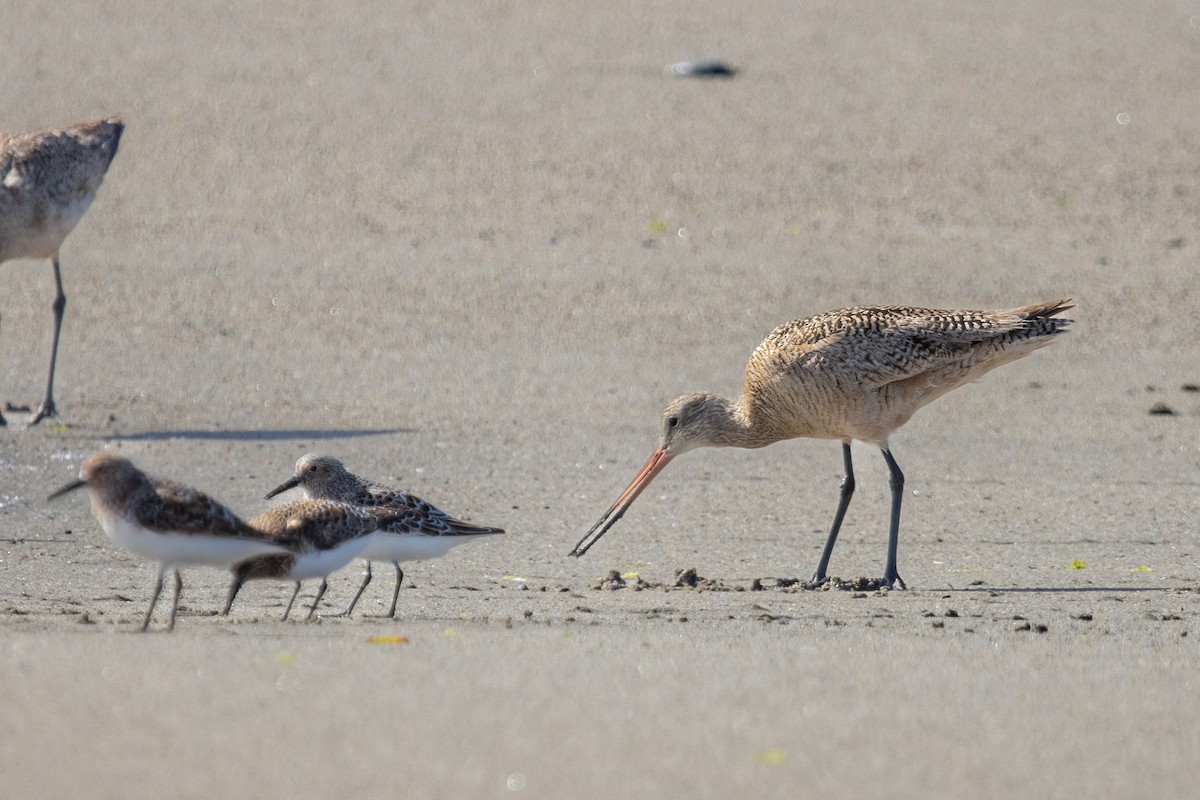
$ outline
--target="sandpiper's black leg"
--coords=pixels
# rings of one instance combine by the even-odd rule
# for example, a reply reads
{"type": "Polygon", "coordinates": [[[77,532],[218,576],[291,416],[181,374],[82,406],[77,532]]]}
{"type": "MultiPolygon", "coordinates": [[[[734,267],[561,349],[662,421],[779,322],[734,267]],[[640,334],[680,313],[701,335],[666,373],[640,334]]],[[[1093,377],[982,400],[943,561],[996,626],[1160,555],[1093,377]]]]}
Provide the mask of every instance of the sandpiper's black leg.
{"type": "Polygon", "coordinates": [[[296,581],[294,585],[294,589],[282,619],[285,621],[287,620],[301,587],[301,581],[296,581]]]}
{"type": "Polygon", "coordinates": [[[306,620],[311,620],[327,588],[327,579],[323,577],[319,589],[306,618],[306,620]]]}
{"type": "Polygon", "coordinates": [[[899,524],[904,485],[904,476],[897,463],[888,449],[881,449],[887,463],[890,473],[889,485],[892,493],[892,499],[888,543],[887,560],[883,577],[881,582],[883,586],[890,588],[897,582],[903,590],[907,588],[897,569],[897,559],[899,524]]]}
{"type": "Polygon", "coordinates": [[[358,601],[372,579],[371,561],[367,561],[367,571],[366,576],[358,591],[351,602],[347,609],[343,612],[341,616],[350,617],[358,601]]]}
{"type": "Polygon", "coordinates": [[[852,463],[850,442],[843,442],[844,476],[840,489],[840,496],[834,519],[815,573],[810,580],[805,584],[805,588],[816,588],[824,584],[828,579],[827,571],[829,562],[845,515],[856,486],[852,463]]]}
{"type": "Polygon", "coordinates": [[[231,610],[234,601],[244,582],[244,577],[241,572],[235,572],[228,591],[226,602],[220,616],[228,616],[231,610]]]}
{"type": "Polygon", "coordinates": [[[167,631],[173,631],[175,624],[182,586],[182,581],[180,572],[177,568],[174,572],[174,595],[173,602],[167,631]]]}
{"type": "Polygon", "coordinates": [[[393,562],[397,573],[397,580],[393,595],[393,598],[390,610],[388,616],[394,619],[397,605],[398,597],[404,575],[399,562],[393,562]]]}
{"type": "Polygon", "coordinates": [[[161,567],[159,571],[152,597],[144,619],[141,631],[145,632],[148,628],[154,608],[160,596],[163,585],[163,576],[165,571],[165,567],[161,567]]]}

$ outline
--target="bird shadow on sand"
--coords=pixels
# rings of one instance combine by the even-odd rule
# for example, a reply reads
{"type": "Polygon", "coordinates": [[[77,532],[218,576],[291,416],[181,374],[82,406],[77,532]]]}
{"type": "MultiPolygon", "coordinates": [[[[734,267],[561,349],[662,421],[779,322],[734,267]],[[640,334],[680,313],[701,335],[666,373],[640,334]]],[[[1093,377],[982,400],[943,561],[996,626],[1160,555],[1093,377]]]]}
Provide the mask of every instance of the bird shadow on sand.
{"type": "Polygon", "coordinates": [[[1032,594],[1073,593],[1133,593],[1172,592],[1176,591],[1181,587],[1135,587],[1095,586],[1093,587],[1009,587],[1005,588],[989,587],[948,588],[943,591],[960,593],[999,594],[1013,594],[1028,593],[1032,594]]]}
{"type": "Polygon", "coordinates": [[[226,430],[203,430],[195,429],[152,431],[118,434],[107,434],[97,437],[112,441],[164,441],[181,439],[203,441],[239,441],[243,442],[262,441],[319,440],[349,439],[400,434],[417,433],[415,428],[391,428],[387,429],[275,429],[253,430],[240,429],[226,430]]]}

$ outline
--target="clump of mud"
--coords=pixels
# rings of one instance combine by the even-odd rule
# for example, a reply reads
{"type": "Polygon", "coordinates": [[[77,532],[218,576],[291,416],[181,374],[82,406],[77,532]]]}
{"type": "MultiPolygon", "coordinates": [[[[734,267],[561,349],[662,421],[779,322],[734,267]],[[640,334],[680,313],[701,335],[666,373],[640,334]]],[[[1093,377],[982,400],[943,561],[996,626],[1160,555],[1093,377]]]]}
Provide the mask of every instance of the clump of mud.
{"type": "Polygon", "coordinates": [[[717,579],[711,578],[705,578],[698,575],[697,570],[694,567],[676,570],[674,582],[668,588],[682,588],[695,589],[699,591],[744,591],[744,587],[736,586],[731,586],[717,579]]]}
{"type": "Polygon", "coordinates": [[[660,589],[666,591],[677,589],[693,589],[697,591],[745,591],[744,587],[731,585],[718,579],[701,577],[694,568],[676,569],[673,582],[667,583],[651,583],[635,574],[624,576],[616,570],[610,570],[607,575],[595,582],[592,588],[596,590],[616,590],[629,588],[638,591],[649,589],[660,589]]]}
{"type": "MultiPolygon", "coordinates": [[[[610,570],[606,575],[593,584],[593,590],[616,590],[628,588],[639,591],[657,586],[651,584],[635,574],[628,581],[618,570],[610,570]]],[[[662,587],[659,583],[657,587],[662,587]]]]}

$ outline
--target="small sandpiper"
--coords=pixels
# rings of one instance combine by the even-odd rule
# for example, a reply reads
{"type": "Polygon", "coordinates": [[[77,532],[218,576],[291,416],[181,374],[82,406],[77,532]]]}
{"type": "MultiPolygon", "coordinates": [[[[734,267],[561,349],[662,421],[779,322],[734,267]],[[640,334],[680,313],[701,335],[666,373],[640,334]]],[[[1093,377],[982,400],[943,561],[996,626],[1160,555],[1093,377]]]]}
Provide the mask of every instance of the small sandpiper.
{"type": "Polygon", "coordinates": [[[51,500],[82,487],[88,488],[93,512],[111,541],[126,549],[159,562],[158,578],[141,629],[147,629],[162,589],[164,574],[174,571],[175,589],[168,630],[174,629],[182,585],[180,570],[190,566],[208,566],[226,569],[250,557],[288,553],[290,542],[280,537],[269,537],[250,526],[229,509],[199,491],[171,481],[149,477],[124,456],[103,452],[88,457],[82,464],[79,479],[54,492],[47,499],[51,500]]]}
{"type": "Polygon", "coordinates": [[[310,498],[338,501],[362,507],[383,509],[393,516],[370,539],[360,556],[368,561],[366,577],[344,615],[349,617],[372,577],[371,560],[391,561],[397,572],[397,580],[388,616],[394,618],[403,575],[400,563],[441,557],[455,546],[486,536],[505,533],[501,528],[479,526],[457,520],[422,499],[349,472],[337,458],[309,453],[298,460],[293,477],[267,494],[268,499],[297,486],[310,498]]]}
{"type": "Polygon", "coordinates": [[[386,513],[325,500],[304,500],[272,508],[254,517],[248,523],[265,535],[290,543],[292,552],[251,559],[233,566],[233,578],[222,615],[229,615],[234,600],[246,580],[265,579],[292,581],[295,587],[283,616],[286,621],[304,580],[316,577],[323,579],[306,619],[311,619],[327,588],[327,577],[361,554],[370,541],[370,535],[392,519],[386,513]]]}

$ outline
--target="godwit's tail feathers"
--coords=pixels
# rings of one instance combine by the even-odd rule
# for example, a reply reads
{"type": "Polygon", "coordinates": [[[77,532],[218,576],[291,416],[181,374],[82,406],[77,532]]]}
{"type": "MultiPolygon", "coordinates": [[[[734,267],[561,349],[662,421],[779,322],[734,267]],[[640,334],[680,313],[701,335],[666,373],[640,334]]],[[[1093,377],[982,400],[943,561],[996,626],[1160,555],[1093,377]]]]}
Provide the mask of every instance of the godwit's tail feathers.
{"type": "Polygon", "coordinates": [[[1065,332],[1068,326],[1072,324],[1073,320],[1055,316],[1076,306],[1068,299],[1061,299],[1013,310],[1024,322],[1022,333],[1031,338],[1054,335],[1065,332]]]}

